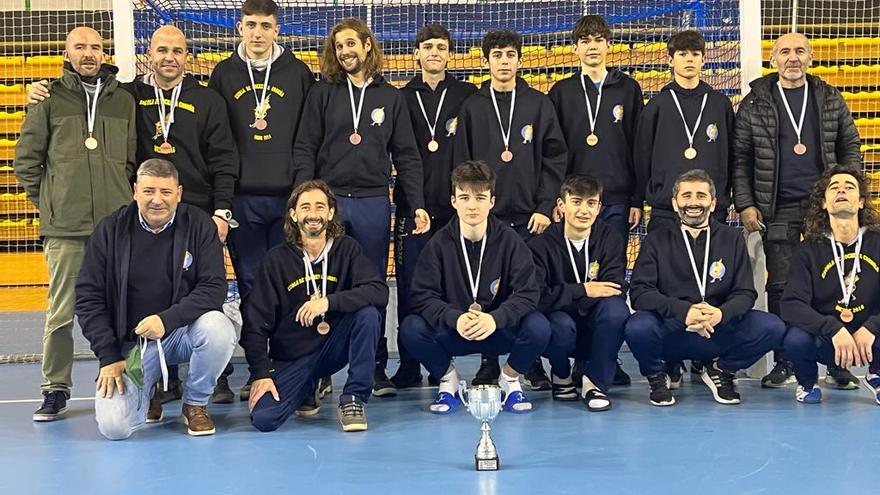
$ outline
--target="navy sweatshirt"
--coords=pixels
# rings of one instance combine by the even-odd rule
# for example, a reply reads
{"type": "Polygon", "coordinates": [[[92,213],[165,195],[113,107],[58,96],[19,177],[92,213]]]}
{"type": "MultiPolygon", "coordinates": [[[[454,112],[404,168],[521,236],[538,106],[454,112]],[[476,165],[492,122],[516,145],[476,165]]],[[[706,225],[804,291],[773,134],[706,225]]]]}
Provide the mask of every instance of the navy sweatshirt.
{"type": "Polygon", "coordinates": [[[584,314],[603,298],[588,298],[583,282],[591,281],[612,282],[620,285],[622,294],[619,298],[624,299],[626,294],[625,279],[626,260],[623,255],[624,243],[619,234],[598,219],[592,226],[588,243],[590,267],[587,281],[582,277],[585,272],[583,251],[578,251],[572,243],[571,247],[582,281],[578,283],[572,268],[570,258],[565,245],[564,223],[555,223],[542,235],[533,237],[527,242],[534,259],[538,287],[541,295],[537,309],[545,313],[555,311],[580,312],[584,314]]]}
{"type": "MultiPolygon", "coordinates": [[[[599,140],[595,146],[588,146],[585,139],[590,133],[589,119],[581,80],[582,72],[577,72],[570,77],[554,84],[548,95],[555,107],[567,143],[568,155],[566,175],[579,174],[591,174],[603,183],[602,202],[607,205],[627,204],[638,208],[642,208],[643,194],[636,198],[635,175],[632,158],[632,152],[638,120],[644,106],[641,88],[637,82],[616,68],[610,68],[603,86],[602,98],[594,131],[599,140]]],[[[586,75],[585,82],[593,113],[597,112],[598,89],[586,75]]]]}
{"type": "MultiPolygon", "coordinates": [[[[302,305],[310,299],[311,281],[305,279],[302,249],[285,242],[270,249],[262,261],[251,291],[242,304],[243,325],[239,344],[244,348],[251,375],[256,379],[271,377],[272,360],[292,361],[316,351],[330,336],[317,333],[317,326],[322,319],[316,318],[312,327],[303,327],[294,318],[302,305]]],[[[360,245],[350,236],[335,239],[329,253],[327,293],[330,308],[325,316],[332,329],[345,313],[351,313],[369,305],[384,308],[388,300],[388,287],[363,254],[360,245]]],[[[319,291],[322,287],[322,262],[312,263],[319,291]]]]}
{"type": "MultiPolygon", "coordinates": [[[[451,172],[456,164],[453,158],[453,145],[457,127],[457,117],[464,101],[478,89],[472,84],[456,80],[451,74],[447,73],[445,79],[433,90],[423,81],[421,75],[414,77],[402,90],[405,96],[419,153],[423,164],[425,207],[432,217],[444,223],[454,216],[455,212],[450,203],[451,192],[451,172]],[[437,152],[430,152],[427,147],[431,139],[430,130],[421,110],[416,94],[420,95],[428,117],[433,123],[444,89],[446,93],[435,131],[435,139],[439,146],[437,152]]],[[[409,212],[413,209],[408,202],[404,184],[398,183],[394,191],[395,204],[404,212],[409,212]]]]}
{"type": "MultiPolygon", "coordinates": [[[[392,161],[397,172],[397,183],[403,187],[411,210],[407,214],[424,207],[422,165],[405,99],[402,93],[388,83],[379,74],[367,88],[358,130],[363,140],[359,145],[352,145],[348,138],[354,131],[348,83],[344,80],[337,83],[324,80],[314,85],[307,98],[302,118],[303,123],[296,139],[294,158],[296,170],[295,184],[314,178],[324,179],[337,195],[353,197],[372,197],[388,195],[392,161]]],[[[359,104],[361,89],[353,86],[355,108],[359,104]]]]}
{"type": "MultiPolygon", "coordinates": [[[[692,305],[701,302],[700,294],[681,231],[679,227],[667,227],[652,232],[645,237],[631,279],[630,297],[635,310],[654,311],[664,318],[674,319],[684,322],[688,311],[692,305]]],[[[706,302],[722,310],[722,324],[743,315],[752,308],[757,297],[753,282],[752,273],[744,239],[740,230],[710,219],[711,237],[706,295],[706,302]]],[[[704,229],[696,240],[687,233],[697,266],[698,272],[702,275],[706,236],[704,229]]]]}
{"type": "MultiPolygon", "coordinates": [[[[510,328],[518,324],[520,318],[536,308],[539,296],[531,253],[517,233],[490,215],[486,239],[486,245],[479,284],[477,301],[485,312],[489,312],[494,319],[498,328],[510,328]]],[[[421,314],[429,324],[436,328],[442,325],[455,328],[459,317],[467,311],[473,300],[464,258],[461,249],[459,220],[456,216],[433,236],[422,251],[417,263],[411,289],[412,305],[414,312],[421,314]]],[[[472,263],[476,263],[474,255],[469,253],[472,263]]]]}
{"type": "Polygon", "coordinates": [[[667,85],[649,101],[641,115],[637,129],[634,156],[636,174],[637,194],[644,194],[648,203],[654,208],[672,210],[672,191],[675,179],[681,174],[692,169],[705,169],[714,181],[717,193],[717,211],[726,211],[731,203],[732,145],[731,135],[733,130],[734,114],[729,98],[702,81],[692,90],[682,89],[675,81],[667,85]],[[682,155],[688,147],[687,133],[670,91],[675,91],[689,127],[693,128],[700,112],[703,96],[709,93],[702,119],[694,137],[694,147],[698,154],[692,161],[682,155]]]}
{"type": "MultiPolygon", "coordinates": [[[[276,61],[272,63],[268,88],[266,94],[270,108],[266,118],[269,127],[261,131],[252,127],[256,102],[246,64],[237,51],[228,58],[218,63],[211,75],[209,87],[217,91],[225,100],[233,134],[240,154],[241,167],[237,189],[238,194],[280,195],[288,196],[293,186],[294,165],[293,160],[293,146],[306,96],[315,79],[308,67],[288,50],[284,50],[276,61]]],[[[252,70],[257,94],[261,97],[266,70],[252,70]]]]}
{"type": "MultiPolygon", "coordinates": [[[[210,212],[216,209],[230,209],[239,170],[239,157],[230,128],[225,102],[217,92],[203,86],[191,76],[185,75],[168,141],[174,149],[171,154],[159,154],[159,147],[164,141],[159,125],[159,114],[153,86],[144,83],[142,76],[125,86],[134,94],[137,107],[138,151],[138,164],[152,157],[171,161],[178,170],[183,192],[183,201],[210,212]]],[[[170,110],[171,89],[163,92],[167,111],[170,110]]]]}
{"type": "MultiPolygon", "coordinates": [[[[853,333],[863,326],[875,335],[880,336],[880,260],[880,233],[873,231],[865,231],[860,258],[860,271],[857,276],[854,292],[849,306],[855,316],[850,323],[844,323],[839,317],[843,298],[837,270],[834,265],[834,257],[829,239],[804,241],[798,246],[789,269],[787,283],[780,306],[781,315],[787,324],[799,327],[815,335],[830,338],[843,327],[853,333]]],[[[854,264],[856,243],[844,247],[844,276],[848,287],[850,273],[854,264]]]]}
{"type": "MultiPolygon", "coordinates": [[[[458,129],[455,140],[455,164],[467,160],[485,160],[497,174],[496,203],[492,213],[507,224],[521,225],[527,223],[533,213],[538,212],[552,219],[552,213],[565,172],[567,157],[567,147],[552,103],[546,95],[532,88],[521,78],[517,78],[516,89],[517,93],[509,145],[514,159],[507,164],[500,159],[505,145],[490,93],[491,82],[484,83],[479,91],[464,102],[458,120],[458,129]]],[[[496,93],[502,124],[507,128],[512,93],[496,93]]]]}

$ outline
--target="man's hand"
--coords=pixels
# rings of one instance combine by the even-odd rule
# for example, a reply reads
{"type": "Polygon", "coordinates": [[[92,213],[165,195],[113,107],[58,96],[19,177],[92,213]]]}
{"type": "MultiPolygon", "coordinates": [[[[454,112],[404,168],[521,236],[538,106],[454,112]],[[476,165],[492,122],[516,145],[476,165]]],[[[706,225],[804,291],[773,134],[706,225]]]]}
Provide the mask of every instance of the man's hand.
{"type": "Polygon", "coordinates": [[[218,235],[221,243],[225,242],[227,237],[229,228],[229,224],[225,220],[220,218],[214,215],[212,218],[217,227],[218,231],[218,235]]]}
{"type": "Polygon", "coordinates": [[[612,282],[600,282],[595,281],[591,282],[582,283],[585,289],[588,297],[593,298],[602,298],[616,296],[621,294],[620,285],[612,282]]]}
{"type": "Polygon", "coordinates": [[[305,327],[311,326],[316,318],[326,313],[329,308],[329,300],[325,297],[307,301],[301,306],[297,312],[295,319],[299,324],[305,327]]]}
{"type": "Polygon", "coordinates": [[[861,363],[857,362],[856,366],[869,365],[873,360],[872,349],[875,339],[875,335],[864,326],[858,329],[853,335],[853,339],[857,348],[857,359],[861,358],[861,363]]]}
{"type": "Polygon", "coordinates": [[[696,333],[705,338],[711,338],[711,333],[714,332],[714,328],[708,324],[708,318],[697,305],[692,305],[689,310],[686,316],[685,321],[687,331],[696,333]]]}
{"type": "Polygon", "coordinates": [[[470,327],[463,336],[465,338],[469,340],[481,341],[487,338],[496,330],[497,326],[493,317],[488,313],[472,310],[468,312],[472,315],[472,319],[470,327]]]}
{"type": "Polygon", "coordinates": [[[472,327],[476,322],[475,315],[469,312],[465,312],[457,319],[456,326],[456,330],[459,334],[459,335],[468,340],[472,340],[466,336],[472,327]]]}
{"type": "Polygon", "coordinates": [[[50,94],[48,90],[48,80],[44,79],[39,81],[36,81],[29,85],[27,91],[27,104],[33,104],[38,103],[50,97],[50,94]]]}
{"type": "Polygon", "coordinates": [[[430,216],[426,210],[422,209],[417,209],[414,213],[414,217],[415,229],[411,232],[417,235],[426,233],[430,231],[431,225],[431,220],[430,216]]]}
{"type": "Polygon", "coordinates": [[[706,302],[702,302],[695,305],[703,314],[706,318],[706,322],[712,327],[716,327],[722,321],[723,314],[720,308],[715,307],[710,304],[706,302]]]}
{"type": "MultiPolygon", "coordinates": [[[[853,365],[854,362],[860,361],[860,357],[856,343],[847,329],[843,326],[832,338],[832,343],[835,350],[835,364],[841,367],[847,368],[853,365]]],[[[862,366],[860,362],[856,366],[862,366]]]]}
{"type": "Polygon", "coordinates": [[[100,368],[99,375],[96,386],[96,388],[102,398],[110,398],[113,396],[114,388],[118,389],[120,396],[125,393],[123,374],[126,368],[126,362],[122,360],[107,365],[100,368]]]}
{"type": "Polygon", "coordinates": [[[639,208],[631,207],[629,211],[629,215],[628,219],[629,225],[629,229],[632,230],[638,227],[641,222],[642,216],[642,210],[639,208]]]}
{"type": "Polygon", "coordinates": [[[252,381],[250,396],[248,402],[248,406],[249,412],[252,412],[257,403],[264,394],[270,393],[276,402],[280,402],[280,397],[276,388],[274,382],[271,378],[265,378],[252,381]]]}
{"type": "Polygon", "coordinates": [[[546,228],[550,226],[551,222],[549,218],[541,213],[536,212],[532,214],[532,215],[527,225],[528,231],[533,234],[542,234],[546,228]]]}
{"type": "Polygon", "coordinates": [[[558,205],[554,207],[552,215],[553,217],[553,222],[557,223],[563,220],[564,216],[563,209],[559,206],[558,205]]]}
{"type": "Polygon", "coordinates": [[[164,324],[159,316],[154,314],[146,317],[140,321],[135,329],[135,334],[150,340],[157,340],[162,338],[165,334],[165,329],[164,324]]]}
{"type": "Polygon", "coordinates": [[[762,230],[763,220],[761,212],[756,207],[752,206],[744,209],[740,214],[743,226],[750,232],[754,232],[762,230]]]}

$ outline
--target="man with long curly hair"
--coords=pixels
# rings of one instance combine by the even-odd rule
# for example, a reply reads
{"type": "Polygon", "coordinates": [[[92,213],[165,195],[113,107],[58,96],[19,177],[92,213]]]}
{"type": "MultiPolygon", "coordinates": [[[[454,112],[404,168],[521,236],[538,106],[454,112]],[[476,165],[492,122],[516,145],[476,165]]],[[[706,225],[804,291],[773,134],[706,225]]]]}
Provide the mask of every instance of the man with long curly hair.
{"type": "Polygon", "coordinates": [[[367,429],[364,406],[371,394],[376,345],[380,334],[380,309],[388,303],[388,288],[354,239],[345,235],[335,195],[324,181],[315,180],[302,183],[294,189],[288,201],[284,228],[287,241],[271,249],[263,259],[250,294],[244,299],[242,311],[244,323],[240,343],[244,349],[253,380],[249,403],[252,424],[261,431],[272,431],[278,428],[295,412],[301,415],[317,415],[319,404],[314,396],[316,379],[334,374],[348,365],[348,377],[339,400],[338,417],[344,431],[362,431],[367,429]]]}
{"type": "Polygon", "coordinates": [[[788,275],[788,283],[781,301],[782,316],[790,326],[784,341],[784,353],[792,362],[798,384],[796,400],[802,403],[819,403],[822,399],[822,391],[816,384],[818,376],[817,362],[843,367],[868,365],[870,369],[863,382],[880,405],[880,341],[876,338],[880,333],[880,291],[876,290],[880,282],[880,216],[870,201],[864,177],[857,169],[836,166],[825,171],[814,188],[805,222],[804,241],[795,253],[788,275]]]}

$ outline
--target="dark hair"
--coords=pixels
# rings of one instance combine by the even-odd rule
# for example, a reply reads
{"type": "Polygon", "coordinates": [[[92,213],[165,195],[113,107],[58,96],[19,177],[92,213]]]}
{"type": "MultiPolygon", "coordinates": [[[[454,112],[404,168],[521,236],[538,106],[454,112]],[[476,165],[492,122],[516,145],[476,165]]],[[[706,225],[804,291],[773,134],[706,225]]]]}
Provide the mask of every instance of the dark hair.
{"type": "Polygon", "coordinates": [[[465,191],[479,192],[489,190],[491,196],[495,196],[496,175],[486,162],[481,160],[469,160],[461,163],[452,171],[451,177],[453,196],[456,188],[465,191]]]}
{"type": "Polygon", "coordinates": [[[567,177],[561,185],[559,196],[563,201],[569,196],[578,196],[584,198],[595,196],[601,196],[603,189],[602,185],[596,177],[586,174],[574,174],[567,177]]]}
{"type": "Polygon", "coordinates": [[[179,184],[179,176],[178,171],[171,161],[162,159],[154,158],[143,161],[136,172],[136,180],[140,180],[140,178],[145,176],[163,178],[173,178],[176,184],[179,184]]]}
{"type": "Polygon", "coordinates": [[[329,32],[324,45],[321,61],[321,74],[328,80],[332,82],[342,81],[345,73],[336,56],[335,41],[335,36],[340,32],[347,29],[352,29],[357,33],[361,42],[365,44],[369,41],[372,49],[367,53],[364,64],[365,70],[365,77],[369,78],[378,75],[383,70],[384,58],[378,41],[366,23],[359,19],[353,18],[346,18],[335,25],[329,32]]]}
{"type": "Polygon", "coordinates": [[[241,16],[242,18],[249,15],[262,15],[275,17],[276,21],[278,20],[278,6],[274,0],[245,0],[241,10],[241,16]]]}
{"type": "Polygon", "coordinates": [[[521,57],[522,43],[521,38],[516,32],[509,30],[489,30],[484,36],[482,42],[482,47],[483,57],[488,59],[492,49],[497,48],[502,49],[508,47],[515,47],[518,57],[521,57]]]}
{"type": "Polygon", "coordinates": [[[310,180],[302,183],[294,188],[287,202],[287,212],[283,227],[287,242],[292,245],[302,247],[302,234],[297,224],[291,217],[290,212],[295,209],[299,199],[304,193],[314,190],[319,190],[323,192],[327,198],[328,206],[330,209],[335,210],[334,216],[327,222],[327,236],[333,238],[338,238],[344,235],[345,231],[343,226],[339,220],[341,214],[335,196],[327,183],[322,180],[310,180]]]}
{"type": "Polygon", "coordinates": [[[452,40],[451,35],[447,28],[440,24],[432,23],[433,24],[428,24],[421,28],[417,34],[415,40],[415,48],[418,48],[421,43],[430,39],[444,39],[449,43],[451,49],[452,40]]]}
{"type": "Polygon", "coordinates": [[[588,36],[601,37],[610,42],[611,36],[611,31],[609,25],[604,18],[598,15],[585,15],[578,20],[574,25],[572,32],[572,41],[575,45],[581,39],[587,38],[588,36]]]}
{"type": "Polygon", "coordinates": [[[673,186],[672,197],[675,198],[679,192],[681,184],[687,182],[697,182],[708,183],[710,190],[710,194],[713,199],[716,197],[716,190],[714,182],[708,172],[703,169],[693,169],[679,175],[675,181],[673,186]]]}
{"type": "Polygon", "coordinates": [[[859,210],[858,215],[859,226],[874,231],[880,231],[880,214],[872,202],[869,194],[866,180],[861,171],[852,167],[844,165],[837,165],[825,170],[816,183],[810,198],[809,206],[804,221],[804,238],[810,240],[820,240],[831,233],[830,216],[824,205],[825,193],[833,176],[839,174],[848,174],[856,180],[859,190],[859,196],[864,202],[864,207],[859,210]]]}
{"type": "Polygon", "coordinates": [[[697,30],[687,30],[673,34],[670,38],[667,44],[668,55],[672,58],[677,51],[685,51],[698,52],[705,55],[705,47],[706,43],[704,37],[697,30]]]}

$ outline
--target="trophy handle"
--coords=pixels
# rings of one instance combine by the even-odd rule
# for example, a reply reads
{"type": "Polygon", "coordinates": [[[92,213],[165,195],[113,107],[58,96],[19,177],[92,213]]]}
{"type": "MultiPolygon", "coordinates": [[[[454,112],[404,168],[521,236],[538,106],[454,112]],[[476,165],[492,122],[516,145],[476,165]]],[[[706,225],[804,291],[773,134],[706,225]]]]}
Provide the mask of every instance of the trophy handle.
{"type": "Polygon", "coordinates": [[[469,409],[469,404],[466,399],[467,383],[465,380],[461,380],[459,384],[459,397],[465,407],[469,409]]]}

